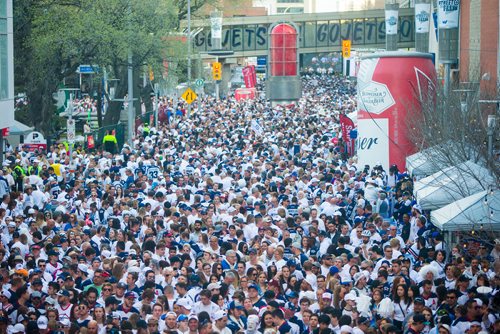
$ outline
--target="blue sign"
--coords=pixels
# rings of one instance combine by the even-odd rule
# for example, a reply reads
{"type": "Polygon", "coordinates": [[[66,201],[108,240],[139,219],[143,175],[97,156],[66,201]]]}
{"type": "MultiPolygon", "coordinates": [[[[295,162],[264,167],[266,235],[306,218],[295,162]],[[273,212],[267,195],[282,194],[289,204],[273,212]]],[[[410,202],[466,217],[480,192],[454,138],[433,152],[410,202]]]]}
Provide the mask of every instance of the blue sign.
{"type": "Polygon", "coordinates": [[[257,65],[263,66],[267,65],[267,57],[265,56],[258,56],[257,59],[257,65]]]}
{"type": "Polygon", "coordinates": [[[92,74],[98,71],[98,66],[86,65],[80,65],[78,68],[77,73],[84,74],[92,74]]]}
{"type": "Polygon", "coordinates": [[[358,133],[357,129],[354,129],[350,131],[349,136],[352,139],[356,139],[358,135],[358,133]]]}

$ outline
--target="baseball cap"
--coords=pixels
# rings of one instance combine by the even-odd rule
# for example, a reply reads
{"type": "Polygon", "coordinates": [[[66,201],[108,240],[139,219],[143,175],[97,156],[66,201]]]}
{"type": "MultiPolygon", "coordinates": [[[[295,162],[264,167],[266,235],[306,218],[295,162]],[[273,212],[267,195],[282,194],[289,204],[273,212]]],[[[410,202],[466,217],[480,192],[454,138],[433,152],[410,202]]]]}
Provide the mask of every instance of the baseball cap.
{"type": "Polygon", "coordinates": [[[62,290],[58,290],[60,291],[56,294],[59,296],[70,297],[70,295],[68,291],[63,289],[62,290]]]}
{"type": "Polygon", "coordinates": [[[421,297],[417,297],[414,299],[414,303],[425,304],[425,302],[423,298],[421,297]]]}
{"type": "Polygon", "coordinates": [[[258,286],[255,284],[250,284],[248,287],[248,289],[253,289],[258,290],[258,286]]]}
{"type": "Polygon", "coordinates": [[[177,322],[183,321],[187,321],[188,320],[188,316],[184,315],[186,314],[182,314],[177,317],[177,322]]]}
{"type": "Polygon", "coordinates": [[[125,293],[124,297],[128,299],[129,298],[137,299],[136,298],[136,294],[134,292],[130,291],[126,293],[125,293]]]}
{"type": "Polygon", "coordinates": [[[191,303],[186,298],[182,298],[180,299],[175,303],[179,306],[181,306],[187,309],[187,310],[191,310],[191,303]]]}
{"type": "Polygon", "coordinates": [[[424,315],[419,313],[415,313],[417,314],[414,314],[413,318],[413,322],[416,323],[424,323],[426,320],[424,315]]]}
{"type": "Polygon", "coordinates": [[[48,325],[48,321],[47,317],[43,316],[40,316],[37,320],[37,324],[40,329],[47,329],[48,325]]]}
{"type": "Polygon", "coordinates": [[[235,303],[235,301],[232,301],[229,305],[229,309],[243,309],[243,306],[239,303],[235,303]]]}

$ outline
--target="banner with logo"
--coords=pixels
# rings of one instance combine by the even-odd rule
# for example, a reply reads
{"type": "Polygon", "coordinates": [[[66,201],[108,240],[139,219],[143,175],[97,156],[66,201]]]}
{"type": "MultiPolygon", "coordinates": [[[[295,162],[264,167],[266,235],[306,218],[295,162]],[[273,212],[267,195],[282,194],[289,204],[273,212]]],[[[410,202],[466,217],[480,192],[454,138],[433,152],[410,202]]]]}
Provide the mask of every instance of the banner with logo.
{"type": "Polygon", "coordinates": [[[355,126],[353,121],[347,116],[343,114],[340,114],[339,119],[340,117],[340,122],[342,134],[342,137],[347,146],[347,151],[350,157],[354,154],[355,141],[350,135],[351,131],[354,130],[355,126]]]}
{"type": "Polygon", "coordinates": [[[88,149],[92,149],[95,148],[95,144],[93,135],[88,135],[87,138],[87,147],[88,149]]]}
{"type": "Polygon", "coordinates": [[[430,15],[430,8],[431,10],[430,4],[427,4],[421,3],[419,4],[415,4],[415,23],[416,33],[428,33],[429,31],[430,15]]]}
{"type": "Polygon", "coordinates": [[[210,18],[211,24],[211,32],[212,38],[219,38],[219,40],[222,36],[222,17],[212,17],[210,18]]]}
{"type": "Polygon", "coordinates": [[[260,124],[255,120],[252,120],[251,124],[251,128],[255,133],[258,136],[262,136],[264,134],[264,130],[260,124]]]}
{"type": "Polygon", "coordinates": [[[256,66],[250,65],[243,68],[242,71],[243,76],[246,89],[247,88],[252,88],[256,87],[256,74],[255,67],[256,66]]]}
{"type": "Polygon", "coordinates": [[[396,35],[398,31],[398,10],[385,10],[386,33],[386,35],[396,35]]]}
{"type": "Polygon", "coordinates": [[[460,0],[438,0],[438,28],[447,29],[458,28],[459,22],[459,18],[460,0]]]}

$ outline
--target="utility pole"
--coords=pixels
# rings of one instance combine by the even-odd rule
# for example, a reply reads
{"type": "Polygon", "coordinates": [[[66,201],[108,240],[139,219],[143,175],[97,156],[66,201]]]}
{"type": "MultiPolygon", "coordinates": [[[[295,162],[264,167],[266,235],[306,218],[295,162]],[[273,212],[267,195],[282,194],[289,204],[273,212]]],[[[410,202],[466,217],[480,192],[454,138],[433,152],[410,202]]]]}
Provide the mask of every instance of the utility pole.
{"type": "MultiPolygon", "coordinates": [[[[131,46],[129,46],[128,59],[128,107],[127,120],[128,134],[127,138],[130,145],[132,146],[132,141],[134,136],[135,128],[135,112],[133,102],[134,101],[133,96],[133,62],[131,46]]],[[[129,22],[129,33],[131,33],[131,27],[130,23],[132,11],[130,2],[128,6],[129,22]]]]}
{"type": "MultiPolygon", "coordinates": [[[[187,40],[188,46],[188,61],[187,65],[188,83],[188,88],[190,88],[192,79],[191,76],[191,0],[187,0],[187,16],[188,24],[187,28],[188,30],[188,36],[187,40]]],[[[190,118],[191,110],[191,104],[188,103],[188,111],[187,116],[188,120],[190,118]]]]}

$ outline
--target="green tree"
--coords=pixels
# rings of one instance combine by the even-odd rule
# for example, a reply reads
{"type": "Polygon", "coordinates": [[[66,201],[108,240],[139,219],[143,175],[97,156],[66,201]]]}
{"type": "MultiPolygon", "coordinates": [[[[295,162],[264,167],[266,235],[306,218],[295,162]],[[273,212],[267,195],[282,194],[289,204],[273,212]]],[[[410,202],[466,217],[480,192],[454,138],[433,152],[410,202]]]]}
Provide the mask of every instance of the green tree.
{"type": "MultiPolygon", "coordinates": [[[[140,110],[139,94],[143,96],[145,102],[149,101],[150,87],[138,89],[141,75],[146,65],[151,65],[157,73],[161,69],[166,50],[175,53],[177,58],[182,58],[184,50],[166,37],[175,32],[185,12],[185,2],[174,0],[15,0],[14,5],[15,35],[16,89],[27,93],[30,103],[29,122],[45,134],[49,134],[57,130],[54,121],[55,108],[52,96],[64,79],[74,74],[80,64],[94,64],[106,69],[110,77],[117,79],[116,98],[123,98],[127,92],[128,53],[132,53],[136,99],[136,111],[140,110]]],[[[109,101],[109,108],[104,120],[106,124],[116,124],[119,119],[122,102],[109,101]]],[[[201,3],[206,3],[212,0],[195,1],[193,12],[201,8],[201,3]]]]}

